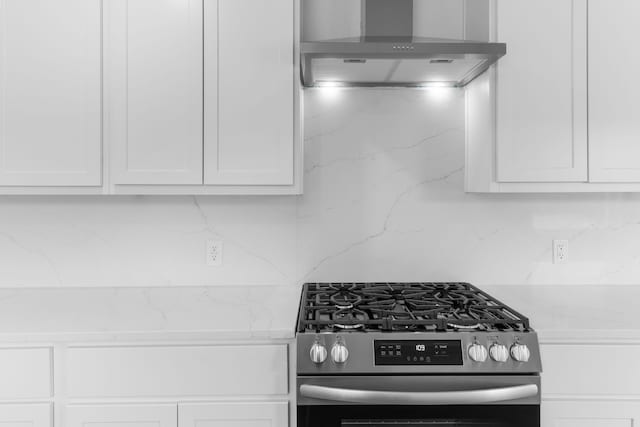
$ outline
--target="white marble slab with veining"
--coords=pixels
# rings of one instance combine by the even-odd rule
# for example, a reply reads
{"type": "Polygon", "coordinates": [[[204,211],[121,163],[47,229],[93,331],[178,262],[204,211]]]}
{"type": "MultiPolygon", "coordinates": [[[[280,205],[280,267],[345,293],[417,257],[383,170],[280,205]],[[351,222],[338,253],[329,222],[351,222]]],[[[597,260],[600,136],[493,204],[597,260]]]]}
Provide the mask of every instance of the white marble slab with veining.
{"type": "Polygon", "coordinates": [[[265,339],[288,339],[293,338],[300,292],[298,287],[264,286],[177,287],[169,288],[50,288],[6,289],[0,290],[0,343],[25,342],[104,342],[242,340],[265,339]]]}

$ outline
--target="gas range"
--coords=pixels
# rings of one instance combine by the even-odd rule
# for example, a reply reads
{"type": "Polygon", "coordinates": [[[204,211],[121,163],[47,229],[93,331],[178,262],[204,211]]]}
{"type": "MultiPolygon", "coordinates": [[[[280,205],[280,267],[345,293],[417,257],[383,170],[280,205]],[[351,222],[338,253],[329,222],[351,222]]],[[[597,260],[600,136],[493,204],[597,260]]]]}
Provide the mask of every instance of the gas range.
{"type": "MultiPolygon", "coordinates": [[[[540,380],[541,364],[538,340],[528,318],[469,283],[425,283],[308,283],[303,286],[296,334],[297,354],[298,412],[300,427],[344,425],[356,420],[355,424],[361,425],[356,406],[369,417],[376,412],[375,406],[411,407],[390,419],[383,413],[376,415],[374,425],[405,423],[407,417],[434,417],[427,425],[464,425],[539,426],[540,380]],[[335,408],[341,420],[330,417],[316,407],[335,408]],[[463,423],[452,423],[454,413],[465,414],[463,423]],[[458,413],[447,408],[458,408],[458,413]]],[[[414,421],[406,425],[422,425],[414,421]]]]}

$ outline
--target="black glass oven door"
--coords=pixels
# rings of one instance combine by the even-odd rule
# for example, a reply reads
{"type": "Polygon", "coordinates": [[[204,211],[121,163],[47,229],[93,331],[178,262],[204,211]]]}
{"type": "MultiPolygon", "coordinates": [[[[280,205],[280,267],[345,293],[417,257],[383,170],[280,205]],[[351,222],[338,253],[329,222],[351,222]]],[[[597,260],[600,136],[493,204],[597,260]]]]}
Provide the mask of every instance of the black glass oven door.
{"type": "Polygon", "coordinates": [[[495,427],[496,423],[489,422],[462,420],[397,420],[393,421],[377,420],[343,420],[341,426],[344,427],[495,427]]]}
{"type": "Polygon", "coordinates": [[[298,427],[540,427],[540,405],[491,405],[469,406],[415,406],[360,405],[350,406],[340,405],[336,406],[298,406],[298,427]]]}

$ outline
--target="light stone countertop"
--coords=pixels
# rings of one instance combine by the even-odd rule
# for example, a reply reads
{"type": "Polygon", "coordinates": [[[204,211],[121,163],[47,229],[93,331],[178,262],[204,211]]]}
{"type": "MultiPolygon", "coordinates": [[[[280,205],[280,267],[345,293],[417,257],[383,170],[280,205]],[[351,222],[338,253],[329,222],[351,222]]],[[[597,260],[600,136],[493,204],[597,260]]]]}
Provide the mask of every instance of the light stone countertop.
{"type": "Polygon", "coordinates": [[[300,291],[298,287],[270,286],[218,286],[210,287],[132,288],[50,288],[0,289],[0,343],[66,342],[93,342],[186,341],[276,339],[290,339],[294,337],[294,332],[300,291]]]}
{"type": "Polygon", "coordinates": [[[640,341],[640,286],[626,285],[572,285],[554,286],[550,285],[538,286],[483,286],[482,289],[529,318],[534,329],[538,332],[541,342],[611,342],[640,341]]]}
{"type": "MultiPolygon", "coordinates": [[[[176,342],[213,341],[286,340],[294,338],[297,312],[301,288],[294,286],[262,286],[173,287],[143,288],[50,288],[0,289],[0,343],[111,342],[176,342]]],[[[640,286],[614,286],[610,285],[578,286],[546,286],[480,286],[484,290],[531,319],[532,327],[538,332],[542,342],[640,342],[640,286]]]]}

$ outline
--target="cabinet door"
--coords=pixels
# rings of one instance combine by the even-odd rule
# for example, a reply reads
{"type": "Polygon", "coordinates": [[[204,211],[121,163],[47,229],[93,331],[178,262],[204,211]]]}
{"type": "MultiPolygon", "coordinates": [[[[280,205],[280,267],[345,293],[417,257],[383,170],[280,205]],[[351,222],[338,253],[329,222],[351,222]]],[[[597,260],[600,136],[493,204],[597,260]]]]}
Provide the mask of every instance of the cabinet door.
{"type": "Polygon", "coordinates": [[[0,0],[0,186],[101,186],[101,0],[0,0]]]}
{"type": "Polygon", "coordinates": [[[507,55],[497,63],[497,103],[496,140],[497,182],[582,182],[587,180],[587,0],[497,0],[497,40],[507,43],[507,55]]]}
{"type": "Polygon", "coordinates": [[[0,405],[0,426],[5,427],[52,427],[52,409],[50,404],[25,404],[23,405],[0,405]]]}
{"type": "Polygon", "coordinates": [[[202,77],[202,0],[110,0],[104,4],[108,8],[106,72],[107,116],[106,137],[112,148],[112,182],[118,184],[202,184],[202,77]]]}
{"type": "Polygon", "coordinates": [[[284,402],[266,402],[264,403],[227,403],[205,404],[185,404],[179,405],[178,424],[182,427],[288,427],[288,404],[284,402]]]}
{"type": "Polygon", "coordinates": [[[640,182],[640,105],[637,101],[640,97],[640,88],[635,80],[640,73],[640,53],[637,49],[637,41],[640,37],[638,25],[640,18],[640,3],[636,0],[605,1],[589,1],[589,177],[592,182],[640,182]]]}
{"type": "Polygon", "coordinates": [[[294,17],[294,0],[205,0],[205,184],[224,185],[289,185],[293,183],[294,143],[294,17]]]}
{"type": "Polygon", "coordinates": [[[67,407],[66,427],[177,427],[177,407],[174,405],[144,405],[100,406],[96,405],[94,406],[87,406],[67,407]]]}
{"type": "Polygon", "coordinates": [[[632,427],[637,426],[640,421],[640,401],[594,401],[590,399],[588,400],[563,400],[543,401],[541,408],[541,427],[632,427]]]}

